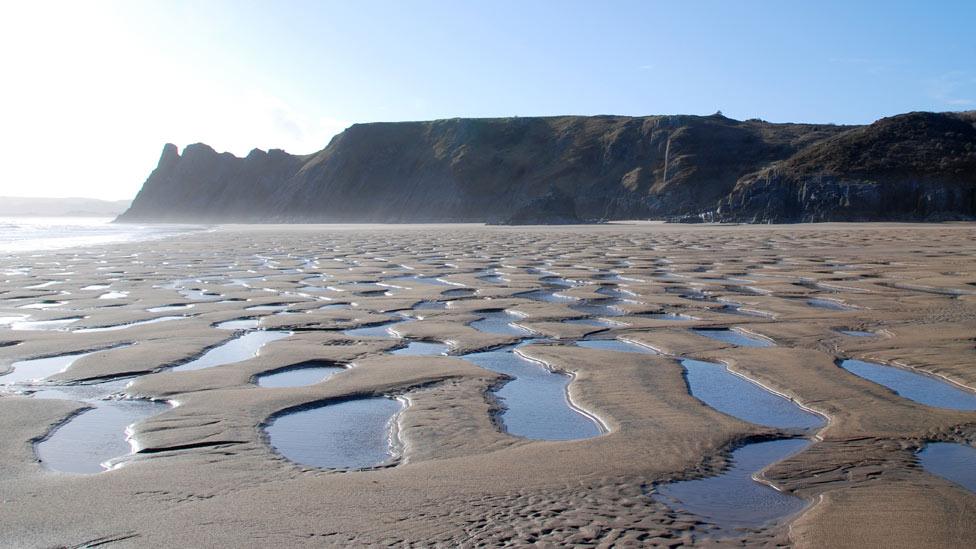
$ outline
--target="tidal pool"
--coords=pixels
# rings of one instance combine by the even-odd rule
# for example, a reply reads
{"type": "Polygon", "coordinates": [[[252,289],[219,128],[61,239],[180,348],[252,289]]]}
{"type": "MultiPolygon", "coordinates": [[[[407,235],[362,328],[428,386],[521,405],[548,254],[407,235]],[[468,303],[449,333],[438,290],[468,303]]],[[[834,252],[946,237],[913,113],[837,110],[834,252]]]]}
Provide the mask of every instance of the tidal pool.
{"type": "Polygon", "coordinates": [[[691,329],[696,334],[734,345],[748,347],[771,347],[775,345],[772,341],[756,336],[750,335],[735,329],[691,329]]]}
{"type": "Polygon", "coordinates": [[[972,492],[976,492],[976,448],[963,444],[955,443],[938,442],[927,444],[918,454],[919,462],[925,470],[959,485],[972,492]]]}
{"type": "Polygon", "coordinates": [[[23,360],[12,363],[13,371],[0,376],[0,384],[17,384],[38,381],[68,369],[74,362],[81,358],[100,351],[85,352],[68,354],[44,358],[23,360]]]}
{"type": "Polygon", "coordinates": [[[591,339],[593,340],[584,339],[576,342],[576,346],[593,349],[606,350],[621,352],[651,354],[661,354],[652,348],[628,341],[617,339],[591,339]]]}
{"type": "Polygon", "coordinates": [[[540,282],[547,284],[559,286],[566,288],[572,287],[581,285],[575,282],[561,277],[551,275],[539,278],[540,282]]]}
{"type": "Polygon", "coordinates": [[[613,282],[619,282],[634,281],[634,279],[629,279],[621,276],[620,274],[611,272],[612,273],[602,273],[594,276],[594,278],[599,280],[613,282]]]}
{"type": "Polygon", "coordinates": [[[879,335],[876,333],[867,331],[851,330],[838,330],[841,334],[846,335],[852,337],[876,337],[879,335]]]}
{"type": "Polygon", "coordinates": [[[577,303],[570,305],[571,309],[591,315],[598,316],[621,316],[627,313],[618,307],[622,300],[610,298],[602,300],[586,300],[581,303],[577,303]]]}
{"type": "Polygon", "coordinates": [[[82,316],[51,320],[27,321],[15,321],[10,324],[11,329],[17,331],[46,330],[56,330],[61,329],[77,321],[86,318],[82,316]]]}
{"type": "Polygon", "coordinates": [[[469,324],[469,326],[483,332],[495,334],[519,336],[529,336],[534,332],[518,325],[514,322],[525,318],[520,315],[515,314],[504,311],[494,311],[492,312],[484,312],[474,313],[482,316],[482,318],[469,324]]]}
{"type": "Polygon", "coordinates": [[[271,304],[259,305],[247,307],[243,310],[250,311],[265,311],[278,312],[285,311],[293,305],[291,304],[284,303],[282,304],[271,304]]]}
{"type": "Polygon", "coordinates": [[[350,303],[329,303],[331,304],[324,305],[318,308],[318,310],[331,310],[350,309],[350,303]]]}
{"type": "Polygon", "coordinates": [[[671,294],[676,294],[682,298],[697,301],[707,301],[712,299],[701,290],[681,287],[669,287],[665,288],[665,292],[671,294]]]}
{"type": "Polygon", "coordinates": [[[44,288],[55,285],[64,283],[64,280],[52,280],[24,287],[24,289],[39,289],[44,288]]]}
{"type": "Polygon", "coordinates": [[[318,286],[307,285],[296,288],[296,292],[300,292],[296,295],[303,295],[303,293],[316,293],[331,292],[330,288],[318,286]]]}
{"type": "Polygon", "coordinates": [[[515,353],[515,346],[503,349],[470,354],[460,357],[481,367],[514,377],[495,392],[504,409],[500,418],[507,431],[514,435],[541,440],[567,440],[591,438],[604,432],[603,427],[591,416],[582,412],[569,401],[567,390],[572,377],[566,374],[553,372],[537,362],[526,359],[515,353]]]}
{"type": "Polygon", "coordinates": [[[621,326],[623,324],[613,321],[604,319],[583,318],[579,319],[567,319],[560,322],[567,324],[589,326],[603,328],[608,328],[621,326]]]}
{"type": "Polygon", "coordinates": [[[396,418],[405,407],[402,401],[385,397],[370,397],[324,403],[284,413],[272,419],[265,429],[273,448],[284,457],[299,464],[322,468],[343,469],[359,469],[384,465],[393,460],[398,449],[396,418]]]}
{"type": "Polygon", "coordinates": [[[849,359],[841,362],[840,366],[849,372],[884,386],[903,397],[929,406],[959,410],[976,410],[976,393],[929,375],[914,372],[907,369],[858,360],[849,359]]]}
{"type": "Polygon", "coordinates": [[[261,318],[251,318],[249,319],[238,319],[221,322],[215,325],[215,328],[227,330],[252,330],[256,329],[260,326],[261,318]]]}
{"type": "Polygon", "coordinates": [[[493,273],[487,273],[475,277],[483,281],[495,284],[502,284],[508,281],[501,275],[493,273]]]}
{"type": "Polygon", "coordinates": [[[195,301],[213,301],[221,299],[224,295],[199,289],[182,289],[178,292],[187,299],[195,301]]]}
{"type": "Polygon", "coordinates": [[[120,378],[97,383],[58,384],[44,383],[33,385],[29,384],[17,387],[30,392],[30,396],[37,399],[56,399],[98,403],[103,401],[111,395],[122,392],[132,378],[120,378]]]}
{"type": "Polygon", "coordinates": [[[82,291],[93,291],[107,289],[110,287],[110,284],[92,284],[94,285],[89,285],[81,288],[82,291]]]}
{"type": "Polygon", "coordinates": [[[123,457],[133,452],[133,448],[128,431],[128,426],[165,411],[170,407],[166,403],[137,399],[86,400],[84,401],[94,407],[74,416],[53,430],[43,439],[35,444],[35,452],[43,465],[57,471],[73,473],[99,473],[110,467],[112,460],[123,457]]]}
{"type": "Polygon", "coordinates": [[[260,387],[271,388],[297,387],[310,385],[324,381],[339,372],[346,369],[333,363],[322,361],[308,361],[257,376],[255,381],[260,387]]]}
{"type": "Polygon", "coordinates": [[[818,428],[824,425],[824,420],[821,416],[804,409],[792,401],[768,390],[758,384],[731,372],[725,365],[690,359],[684,359],[680,361],[685,370],[685,376],[691,394],[712,408],[746,421],[771,427],[807,429],[818,428]]]}
{"type": "Polygon", "coordinates": [[[562,288],[546,290],[542,289],[514,294],[513,297],[553,303],[568,303],[578,301],[578,299],[573,297],[559,294],[562,288]]]}
{"type": "Polygon", "coordinates": [[[724,531],[745,527],[757,527],[790,516],[802,510],[808,504],[804,500],[781,492],[752,478],[753,474],[800,451],[811,443],[806,439],[782,439],[748,444],[734,451],[731,457],[731,467],[718,475],[700,479],[681,481],[656,486],[654,498],[672,507],[700,516],[724,531]]]}
{"type": "Polygon", "coordinates": [[[449,346],[442,343],[438,343],[418,341],[410,341],[405,347],[391,351],[393,355],[413,356],[430,355],[447,355],[449,350],[449,346]]]}
{"type": "Polygon", "coordinates": [[[448,301],[423,301],[414,305],[413,309],[418,310],[443,310],[447,308],[448,301]]]}
{"type": "Polygon", "coordinates": [[[688,315],[672,313],[639,313],[637,316],[659,320],[672,321],[688,321],[697,320],[697,318],[688,315]]]}
{"type": "Polygon", "coordinates": [[[374,337],[395,338],[400,337],[392,331],[393,327],[398,324],[412,320],[407,318],[400,320],[394,320],[371,326],[344,330],[343,334],[353,337],[374,337]]]}
{"type": "Polygon", "coordinates": [[[596,293],[607,296],[611,298],[622,300],[632,300],[636,295],[634,293],[615,286],[604,286],[597,289],[596,293]]]}
{"type": "Polygon", "coordinates": [[[6,316],[0,317],[0,326],[5,326],[10,325],[16,322],[21,321],[25,318],[27,318],[27,315],[19,315],[17,316],[6,316]]]}
{"type": "Polygon", "coordinates": [[[854,310],[854,308],[839,301],[828,299],[813,298],[815,299],[808,299],[806,302],[809,306],[819,308],[838,311],[845,311],[854,310]]]}
{"type": "Polygon", "coordinates": [[[773,316],[772,314],[764,311],[743,308],[745,307],[740,304],[732,303],[727,303],[720,308],[712,310],[719,313],[721,313],[757,317],[769,318],[773,316]]]}
{"type": "Polygon", "coordinates": [[[288,337],[293,334],[283,331],[267,331],[261,330],[247,333],[211,349],[195,360],[173,367],[171,371],[188,371],[208,368],[250,359],[256,356],[262,347],[268,343],[288,337]]]}
{"type": "Polygon", "coordinates": [[[145,310],[149,312],[168,312],[193,308],[195,306],[192,304],[176,304],[172,305],[167,305],[149,308],[145,310]]]}

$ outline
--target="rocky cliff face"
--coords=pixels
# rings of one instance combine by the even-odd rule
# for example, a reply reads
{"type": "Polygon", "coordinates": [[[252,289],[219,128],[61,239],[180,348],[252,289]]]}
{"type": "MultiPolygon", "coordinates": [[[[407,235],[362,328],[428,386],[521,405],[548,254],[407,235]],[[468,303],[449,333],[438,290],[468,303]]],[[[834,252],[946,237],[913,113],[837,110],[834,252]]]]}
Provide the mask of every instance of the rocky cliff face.
{"type": "Polygon", "coordinates": [[[912,113],[861,127],[737,121],[720,116],[578,117],[467,119],[354,125],[340,134],[322,151],[306,156],[256,150],[241,159],[200,144],[188,146],[181,156],[174,145],[165,146],[161,160],[121,221],[369,222],[484,221],[570,219],[569,202],[579,218],[588,221],[642,218],[711,219],[733,221],[789,221],[847,219],[928,219],[974,217],[973,189],[976,184],[976,115],[912,113]],[[536,216],[530,211],[535,205],[547,205],[536,216]]]}
{"type": "Polygon", "coordinates": [[[586,222],[577,215],[576,204],[574,198],[566,192],[554,189],[547,194],[539,198],[534,199],[518,209],[510,216],[499,222],[500,224],[517,225],[563,224],[578,224],[586,222]]]}
{"type": "Polygon", "coordinates": [[[294,178],[304,163],[304,157],[290,155],[280,150],[263,151],[255,149],[243,159],[227,153],[218,154],[209,146],[201,144],[189,145],[180,156],[175,145],[168,144],[164,147],[158,166],[150,175],[128,210],[120,217],[120,221],[176,222],[221,221],[258,222],[268,220],[272,204],[286,182],[294,178]]]}
{"type": "Polygon", "coordinates": [[[941,114],[927,113],[911,113],[881,120],[869,126],[854,129],[810,146],[788,159],[740,179],[730,194],[720,202],[713,218],[717,220],[759,222],[863,221],[874,220],[931,221],[976,218],[976,113],[941,114]]]}

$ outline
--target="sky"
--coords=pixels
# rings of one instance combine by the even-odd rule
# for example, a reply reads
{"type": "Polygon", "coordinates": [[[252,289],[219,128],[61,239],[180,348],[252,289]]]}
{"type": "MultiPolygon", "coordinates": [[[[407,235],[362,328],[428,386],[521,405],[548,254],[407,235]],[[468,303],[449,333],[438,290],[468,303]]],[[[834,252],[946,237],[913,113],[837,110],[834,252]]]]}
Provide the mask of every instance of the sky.
{"type": "Polygon", "coordinates": [[[81,196],[108,199],[132,198],[157,162],[164,142],[184,147],[197,141],[242,156],[254,147],[307,154],[325,147],[332,136],[353,123],[446,118],[580,114],[723,114],[737,119],[856,124],[911,110],[976,110],[976,1],[753,1],[445,1],[149,0],[0,2],[0,196],[81,196]]]}

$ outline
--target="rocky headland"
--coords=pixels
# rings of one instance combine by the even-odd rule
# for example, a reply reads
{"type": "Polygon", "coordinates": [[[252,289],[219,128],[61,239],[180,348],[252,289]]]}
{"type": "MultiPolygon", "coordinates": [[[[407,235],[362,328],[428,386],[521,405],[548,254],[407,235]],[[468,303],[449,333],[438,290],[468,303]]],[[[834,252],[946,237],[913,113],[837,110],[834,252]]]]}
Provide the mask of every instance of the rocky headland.
{"type": "Polygon", "coordinates": [[[197,143],[181,152],[170,143],[130,208],[118,220],[130,222],[444,222],[539,223],[595,222],[626,219],[661,219],[690,222],[935,221],[976,219],[976,111],[953,113],[916,112],[885,118],[866,126],[771,123],[756,119],[740,121],[721,116],[577,116],[441,120],[437,121],[355,124],[335,137],[321,152],[296,156],[276,149],[267,152],[256,149],[242,159],[197,143]]]}

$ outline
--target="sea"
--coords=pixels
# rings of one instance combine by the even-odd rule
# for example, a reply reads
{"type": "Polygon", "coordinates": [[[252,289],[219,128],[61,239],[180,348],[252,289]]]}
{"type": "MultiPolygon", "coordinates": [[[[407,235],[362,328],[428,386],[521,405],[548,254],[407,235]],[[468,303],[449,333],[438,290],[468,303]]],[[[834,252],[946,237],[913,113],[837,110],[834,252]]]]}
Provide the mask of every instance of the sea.
{"type": "Polygon", "coordinates": [[[112,218],[82,217],[0,217],[0,253],[17,253],[56,250],[67,248],[140,241],[155,240],[194,231],[207,230],[211,227],[200,225],[155,224],[150,225],[138,224],[111,224],[112,218]]]}

